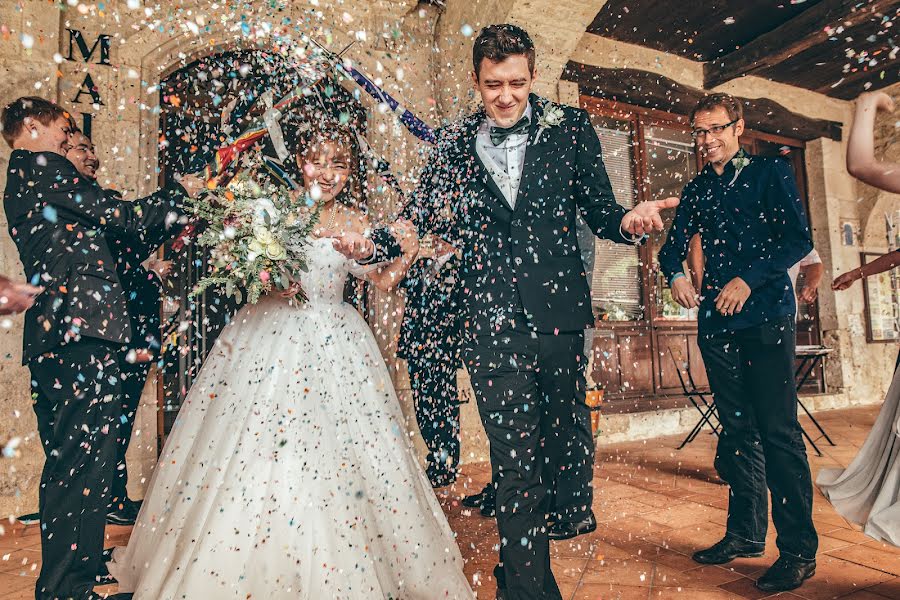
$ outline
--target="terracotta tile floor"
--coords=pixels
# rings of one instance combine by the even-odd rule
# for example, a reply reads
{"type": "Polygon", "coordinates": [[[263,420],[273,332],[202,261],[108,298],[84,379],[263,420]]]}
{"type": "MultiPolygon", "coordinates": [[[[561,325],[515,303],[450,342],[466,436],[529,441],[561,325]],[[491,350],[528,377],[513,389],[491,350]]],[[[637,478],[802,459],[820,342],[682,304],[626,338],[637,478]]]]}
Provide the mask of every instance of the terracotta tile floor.
{"type": "MultiPolygon", "coordinates": [[[[754,580],[777,556],[771,524],[765,558],[740,559],[725,567],[699,566],[688,558],[692,550],[713,543],[723,535],[727,489],[718,483],[712,465],[715,438],[705,433],[684,450],[675,451],[681,437],[662,438],[599,448],[595,468],[595,513],[601,522],[596,533],[553,545],[553,569],[565,598],[573,600],[654,599],[718,600],[766,597],[753,586],[754,580]]],[[[900,550],[871,540],[835,513],[817,490],[814,503],[815,520],[821,539],[816,576],[795,592],[771,597],[787,599],[819,599],[842,598],[861,600],[900,599],[900,550]]],[[[494,521],[483,518],[459,505],[461,495],[480,489],[489,478],[489,465],[477,464],[466,467],[465,476],[451,489],[438,492],[466,560],[466,574],[474,581],[479,599],[494,599],[495,586],[492,576],[497,539],[494,521]]],[[[7,526],[0,538],[0,600],[31,599],[39,561],[39,539],[36,527],[7,526]]],[[[819,419],[838,445],[834,448],[821,441],[825,457],[810,456],[814,475],[820,468],[848,464],[865,438],[877,414],[877,407],[826,412],[819,419]]],[[[107,546],[120,545],[128,539],[129,528],[109,527],[107,546]]]]}

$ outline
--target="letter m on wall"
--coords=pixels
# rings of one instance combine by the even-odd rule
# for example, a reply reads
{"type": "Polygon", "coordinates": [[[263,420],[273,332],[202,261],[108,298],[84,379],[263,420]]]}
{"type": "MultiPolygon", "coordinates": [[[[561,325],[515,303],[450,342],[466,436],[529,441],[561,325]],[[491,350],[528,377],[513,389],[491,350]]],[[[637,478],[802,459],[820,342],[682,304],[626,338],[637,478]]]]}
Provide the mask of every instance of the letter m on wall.
{"type": "Polygon", "coordinates": [[[106,34],[101,34],[89,49],[81,30],[67,29],[69,36],[69,50],[67,60],[71,61],[78,60],[73,57],[76,46],[82,60],[89,63],[99,47],[99,59],[98,64],[110,66],[110,35],[106,34]]]}

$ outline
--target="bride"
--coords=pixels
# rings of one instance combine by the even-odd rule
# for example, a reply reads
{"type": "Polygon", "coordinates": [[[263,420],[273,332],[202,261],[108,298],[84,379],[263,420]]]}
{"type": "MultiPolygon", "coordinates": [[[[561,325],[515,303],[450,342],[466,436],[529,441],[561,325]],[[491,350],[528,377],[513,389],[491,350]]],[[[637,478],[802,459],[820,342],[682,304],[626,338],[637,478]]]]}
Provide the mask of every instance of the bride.
{"type": "MultiPolygon", "coordinates": [[[[108,566],[123,592],[133,591],[135,598],[149,600],[218,598],[399,599],[473,598],[473,594],[462,571],[463,562],[452,533],[413,450],[389,374],[367,323],[341,296],[348,273],[363,277],[386,289],[414,257],[418,247],[406,247],[397,265],[364,269],[337,252],[328,238],[313,239],[307,253],[309,268],[299,282],[309,301],[299,305],[289,298],[271,295],[241,309],[219,338],[192,387],[163,450],[128,545],[115,551],[108,566]]],[[[348,131],[335,124],[327,129],[319,125],[303,135],[295,155],[308,192],[321,193],[320,232],[332,231],[363,232],[368,226],[367,217],[353,204],[354,190],[363,186],[353,174],[358,162],[355,140],[348,131]]]]}

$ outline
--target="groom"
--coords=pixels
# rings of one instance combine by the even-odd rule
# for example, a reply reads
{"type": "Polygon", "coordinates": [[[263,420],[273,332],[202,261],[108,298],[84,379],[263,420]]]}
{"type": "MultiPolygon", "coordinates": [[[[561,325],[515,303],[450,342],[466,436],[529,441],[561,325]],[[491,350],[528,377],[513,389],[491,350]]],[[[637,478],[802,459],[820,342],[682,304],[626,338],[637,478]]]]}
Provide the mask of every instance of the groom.
{"type": "Polygon", "coordinates": [[[569,442],[577,436],[575,399],[584,395],[584,329],[593,323],[588,285],[577,242],[576,217],[579,212],[596,235],[624,244],[639,241],[646,232],[663,229],[659,210],[677,204],[677,200],[642,203],[629,212],[616,203],[602,160],[599,140],[584,111],[554,104],[531,93],[535,78],[535,48],[526,31],[510,24],[485,27],[475,41],[473,52],[473,81],[485,108],[441,130],[415,196],[413,216],[420,233],[433,232],[461,249],[459,297],[464,363],[470,373],[482,420],[490,442],[492,470],[497,486],[497,514],[501,545],[497,576],[499,597],[509,599],[555,599],[562,598],[551,570],[546,516],[550,508],[548,491],[575,460],[569,442]]]}

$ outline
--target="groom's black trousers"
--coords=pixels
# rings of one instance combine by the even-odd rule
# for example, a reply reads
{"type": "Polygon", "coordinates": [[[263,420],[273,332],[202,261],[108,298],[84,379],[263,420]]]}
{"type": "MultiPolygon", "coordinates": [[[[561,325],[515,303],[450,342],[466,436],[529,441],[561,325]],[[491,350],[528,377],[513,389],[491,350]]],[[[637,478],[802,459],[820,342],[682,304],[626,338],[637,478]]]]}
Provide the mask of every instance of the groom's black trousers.
{"type": "Polygon", "coordinates": [[[818,542],[812,519],[812,486],[810,470],[797,414],[798,405],[794,377],[795,335],[793,317],[739,330],[701,334],[698,340],[723,430],[719,440],[715,462],[717,471],[730,488],[727,528],[728,533],[746,540],[765,543],[768,518],[767,487],[772,496],[772,518],[777,531],[777,546],[782,554],[806,560],[815,559],[818,542]]]}
{"type": "Polygon", "coordinates": [[[465,345],[464,358],[476,394],[481,418],[489,440],[493,477],[497,484],[497,519],[501,543],[500,556],[506,588],[505,597],[516,600],[531,599],[559,599],[561,595],[550,568],[549,542],[546,521],[551,505],[550,490],[562,469],[568,466],[576,425],[575,398],[584,397],[584,378],[583,331],[550,335],[535,333],[526,326],[524,317],[520,314],[513,327],[495,335],[477,336],[465,345]]]}
{"type": "Polygon", "coordinates": [[[39,490],[42,566],[36,589],[36,600],[87,598],[95,582],[102,556],[105,522],[117,454],[117,438],[122,407],[120,372],[116,346],[110,346],[99,340],[85,339],[58,348],[29,362],[38,430],[46,456],[39,490]]]}

